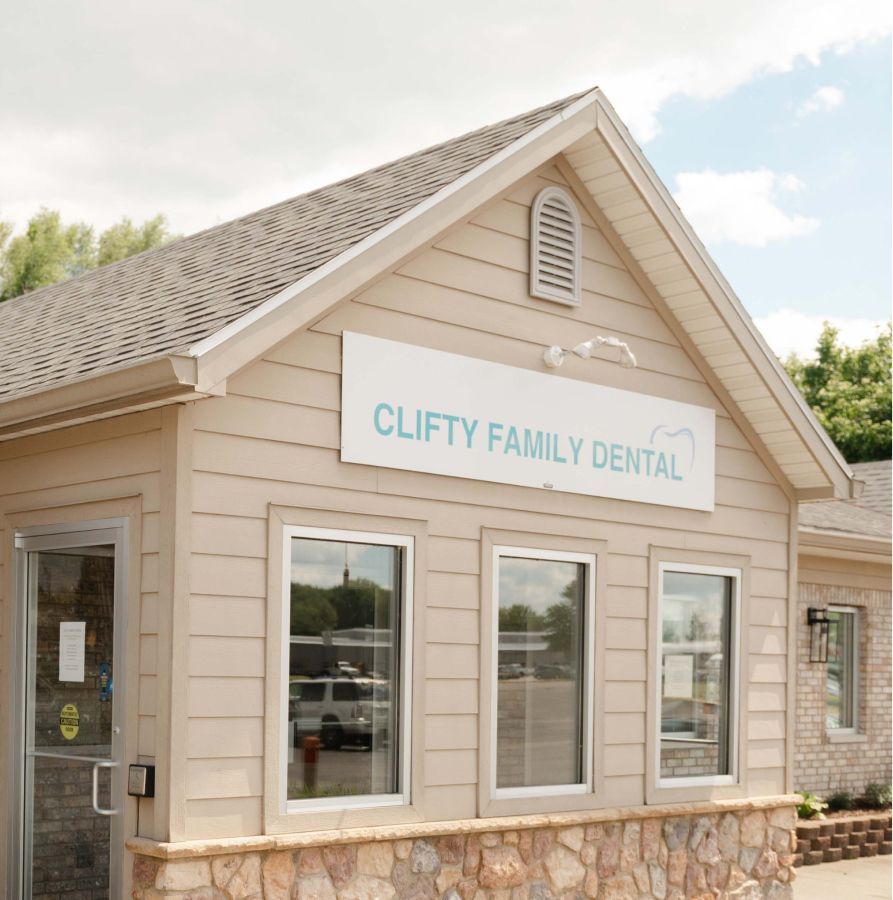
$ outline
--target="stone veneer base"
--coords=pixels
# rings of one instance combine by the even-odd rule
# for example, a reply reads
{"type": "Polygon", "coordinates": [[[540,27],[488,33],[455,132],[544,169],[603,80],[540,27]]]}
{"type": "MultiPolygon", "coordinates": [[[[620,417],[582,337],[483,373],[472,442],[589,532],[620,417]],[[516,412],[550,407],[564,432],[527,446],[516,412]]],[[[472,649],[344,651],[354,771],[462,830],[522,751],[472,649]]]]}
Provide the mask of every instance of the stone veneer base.
{"type": "Polygon", "coordinates": [[[345,832],[340,840],[320,841],[320,834],[282,836],[235,841],[161,845],[138,838],[127,843],[134,852],[133,895],[135,899],[186,898],[193,900],[235,900],[239,898],[295,898],[299,900],[572,900],[595,897],[599,900],[711,898],[792,898],[796,814],[793,805],[778,805],[781,797],[770,802],[734,801],[728,803],[674,805],[672,815],[665,808],[645,807],[615,812],[614,820],[604,818],[605,811],[580,815],[514,817],[454,823],[401,826],[402,836],[386,836],[387,829],[345,832]]]}

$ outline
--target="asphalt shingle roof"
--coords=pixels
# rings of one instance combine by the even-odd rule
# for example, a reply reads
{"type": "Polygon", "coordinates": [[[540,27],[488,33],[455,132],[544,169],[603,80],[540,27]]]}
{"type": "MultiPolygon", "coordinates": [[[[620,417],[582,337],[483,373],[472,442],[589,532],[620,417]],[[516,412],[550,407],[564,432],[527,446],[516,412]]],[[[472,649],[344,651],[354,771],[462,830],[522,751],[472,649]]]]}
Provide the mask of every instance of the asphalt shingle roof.
{"type": "Polygon", "coordinates": [[[0,401],[186,350],[389,223],[584,96],[580,93],[313,191],[120,262],[0,304],[0,401]]]}
{"type": "Polygon", "coordinates": [[[857,480],[865,482],[863,493],[858,499],[846,501],[818,501],[801,504],[799,510],[799,524],[806,527],[874,537],[891,537],[891,461],[852,464],[851,468],[857,480]]]}

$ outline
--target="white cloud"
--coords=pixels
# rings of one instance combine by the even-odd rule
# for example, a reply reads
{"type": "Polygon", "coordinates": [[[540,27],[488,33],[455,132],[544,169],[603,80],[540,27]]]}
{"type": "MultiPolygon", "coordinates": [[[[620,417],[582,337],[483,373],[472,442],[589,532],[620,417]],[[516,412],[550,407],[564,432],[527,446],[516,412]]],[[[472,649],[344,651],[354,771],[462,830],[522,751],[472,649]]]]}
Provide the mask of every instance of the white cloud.
{"type": "Polygon", "coordinates": [[[819,226],[819,219],[785,212],[778,204],[779,194],[799,192],[804,184],[793,175],[777,173],[764,169],[727,173],[719,173],[712,170],[679,173],[676,177],[678,188],[673,197],[705,243],[725,241],[760,248],[770,242],[813,233],[819,226]]]}
{"type": "Polygon", "coordinates": [[[818,337],[826,321],[839,330],[839,342],[848,346],[857,346],[878,336],[879,330],[885,326],[885,321],[856,318],[849,319],[826,315],[808,314],[789,309],[781,309],[764,316],[755,318],[754,322],[776,355],[784,360],[792,352],[803,358],[813,357],[818,337]]]}
{"type": "Polygon", "coordinates": [[[812,96],[802,103],[795,112],[796,118],[803,118],[813,113],[831,111],[841,106],[844,100],[844,93],[841,89],[834,86],[822,86],[817,89],[812,96]]]}
{"type": "Polygon", "coordinates": [[[268,0],[262,14],[241,0],[159,0],[142,6],[46,2],[10,4],[3,20],[4,52],[0,56],[0,133],[9,149],[0,168],[1,214],[20,223],[42,204],[101,225],[125,212],[137,219],[166,211],[175,230],[189,231],[323,182],[331,173],[346,174],[599,83],[638,139],[645,142],[659,131],[658,112],[670,97],[718,98],[767,73],[782,72],[890,33],[888,0],[755,0],[737,5],[706,0],[544,3],[539,0],[453,0],[446,16],[415,0],[391,0],[387,3],[313,4],[268,0]],[[73,148],[59,135],[77,135],[73,148]]]}

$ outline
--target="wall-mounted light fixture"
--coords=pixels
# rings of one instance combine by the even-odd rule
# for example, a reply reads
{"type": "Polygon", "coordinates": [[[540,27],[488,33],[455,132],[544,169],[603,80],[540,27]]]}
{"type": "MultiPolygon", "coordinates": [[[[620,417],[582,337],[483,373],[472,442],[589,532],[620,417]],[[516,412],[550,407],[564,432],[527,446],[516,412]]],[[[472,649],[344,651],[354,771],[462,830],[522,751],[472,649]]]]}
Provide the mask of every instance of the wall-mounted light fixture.
{"type": "Polygon", "coordinates": [[[809,662],[826,663],[828,658],[828,641],[830,621],[826,609],[809,607],[807,611],[807,623],[810,629],[810,639],[809,662]]]}
{"type": "Polygon", "coordinates": [[[637,364],[635,356],[626,343],[613,336],[597,336],[575,346],[572,350],[566,350],[557,345],[546,348],[543,354],[544,364],[550,368],[560,367],[565,358],[573,354],[583,359],[591,359],[594,349],[604,346],[620,349],[619,364],[625,368],[634,368],[637,364]]]}

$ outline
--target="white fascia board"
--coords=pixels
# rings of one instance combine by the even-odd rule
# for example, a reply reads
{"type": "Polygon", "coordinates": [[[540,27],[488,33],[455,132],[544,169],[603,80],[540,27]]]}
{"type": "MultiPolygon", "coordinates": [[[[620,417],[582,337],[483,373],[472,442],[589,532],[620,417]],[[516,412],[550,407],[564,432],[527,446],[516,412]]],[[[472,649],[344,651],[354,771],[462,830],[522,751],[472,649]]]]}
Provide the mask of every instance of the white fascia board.
{"type": "Polygon", "coordinates": [[[388,238],[467,186],[471,184],[542,136],[587,108],[595,105],[600,91],[595,89],[549,119],[527,132],[515,141],[409,210],[338,255],[213,334],[193,345],[186,351],[188,355],[199,358],[235,337],[258,321],[388,238]]]}
{"type": "MultiPolygon", "coordinates": [[[[777,398],[780,392],[791,400],[804,420],[799,430],[802,434],[807,429],[816,436],[830,458],[829,462],[837,466],[838,472],[850,485],[846,500],[856,496],[852,471],[778,361],[732,288],[715,263],[665,186],[648,161],[607,99],[598,91],[599,121],[608,120],[623,143],[625,150],[635,158],[648,184],[665,203],[667,212],[688,241],[692,250],[704,265],[722,293],[727,308],[744,327],[769,365],[774,376],[775,386],[766,384],[777,398]]],[[[613,143],[613,134],[599,127],[599,132],[610,148],[613,143]]],[[[830,481],[835,485],[840,479],[829,473],[830,481]]],[[[827,472],[829,467],[817,459],[818,465],[827,472]]],[[[718,298],[704,286],[714,301],[718,298]]],[[[653,210],[659,219],[664,218],[657,210],[653,210]]]]}
{"type": "Polygon", "coordinates": [[[827,556],[881,564],[889,564],[893,553],[893,540],[889,538],[865,535],[828,529],[819,529],[801,525],[798,529],[798,549],[801,554],[819,554],[827,556]]]}
{"type": "MultiPolygon", "coordinates": [[[[183,397],[199,396],[196,390],[197,366],[194,358],[178,355],[173,355],[148,360],[64,383],[36,393],[19,396],[0,404],[0,440],[7,440],[28,433],[52,430],[79,422],[105,417],[149,405],[161,405],[165,402],[182,402],[183,397]]],[[[212,392],[201,392],[202,397],[212,392]]]]}

